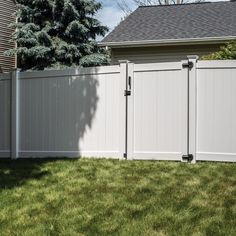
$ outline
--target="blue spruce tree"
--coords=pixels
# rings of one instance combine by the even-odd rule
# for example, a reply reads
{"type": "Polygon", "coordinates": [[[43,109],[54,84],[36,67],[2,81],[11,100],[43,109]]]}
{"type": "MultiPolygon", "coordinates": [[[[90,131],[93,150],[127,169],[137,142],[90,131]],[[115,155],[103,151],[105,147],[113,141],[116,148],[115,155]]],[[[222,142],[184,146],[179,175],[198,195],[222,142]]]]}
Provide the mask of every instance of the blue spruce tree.
{"type": "Polygon", "coordinates": [[[99,48],[96,42],[96,37],[100,35],[104,36],[108,29],[99,22],[95,17],[96,12],[101,8],[101,4],[93,0],[17,0],[17,17],[18,21],[14,24],[15,30],[12,38],[17,44],[17,48],[7,52],[8,55],[17,55],[18,67],[24,70],[32,69],[35,70],[42,70],[46,68],[55,67],[60,68],[74,66],[94,66],[103,65],[108,63],[109,57],[105,49],[99,48]]]}

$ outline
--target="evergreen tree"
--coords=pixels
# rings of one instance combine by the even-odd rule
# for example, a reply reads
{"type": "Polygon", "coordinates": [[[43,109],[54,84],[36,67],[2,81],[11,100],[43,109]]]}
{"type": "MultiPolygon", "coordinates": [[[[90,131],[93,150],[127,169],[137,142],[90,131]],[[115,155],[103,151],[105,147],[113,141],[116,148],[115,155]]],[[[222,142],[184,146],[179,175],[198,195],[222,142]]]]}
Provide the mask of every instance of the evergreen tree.
{"type": "Polygon", "coordinates": [[[95,17],[96,12],[101,8],[101,4],[93,0],[17,0],[17,16],[18,22],[14,24],[15,30],[12,38],[17,44],[17,48],[7,52],[8,55],[17,55],[18,67],[24,70],[32,69],[39,70],[50,67],[64,67],[78,65],[85,66],[89,66],[107,64],[109,58],[105,49],[99,48],[96,42],[96,36],[100,35],[104,36],[108,29],[99,22],[95,17]]]}

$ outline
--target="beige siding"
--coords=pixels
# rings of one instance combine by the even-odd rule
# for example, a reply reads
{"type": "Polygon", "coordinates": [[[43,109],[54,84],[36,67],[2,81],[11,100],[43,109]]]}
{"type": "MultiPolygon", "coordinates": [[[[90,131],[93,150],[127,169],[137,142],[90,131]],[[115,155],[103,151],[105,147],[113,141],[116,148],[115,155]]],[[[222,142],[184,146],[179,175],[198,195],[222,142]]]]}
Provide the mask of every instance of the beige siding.
{"type": "Polygon", "coordinates": [[[4,56],[4,51],[8,50],[9,49],[14,48],[14,43],[10,42],[10,38],[12,33],[12,29],[9,26],[9,24],[15,21],[14,13],[15,11],[15,4],[14,0],[0,0],[0,73],[3,72],[7,72],[13,68],[15,67],[15,58],[9,57],[4,56]]]}
{"type": "Polygon", "coordinates": [[[165,62],[173,62],[186,59],[187,54],[188,55],[195,55],[202,56],[216,51],[219,50],[220,45],[212,45],[208,44],[210,45],[186,45],[178,46],[148,47],[144,47],[136,48],[138,47],[122,48],[116,48],[112,49],[112,64],[117,64],[119,59],[120,60],[128,60],[135,63],[142,63],[165,62]]]}

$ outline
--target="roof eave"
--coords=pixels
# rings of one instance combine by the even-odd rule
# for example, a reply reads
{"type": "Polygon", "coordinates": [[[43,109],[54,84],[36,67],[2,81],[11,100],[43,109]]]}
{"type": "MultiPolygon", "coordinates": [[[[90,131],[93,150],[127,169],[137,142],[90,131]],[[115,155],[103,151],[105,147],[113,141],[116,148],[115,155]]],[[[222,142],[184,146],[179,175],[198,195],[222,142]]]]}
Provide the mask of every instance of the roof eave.
{"type": "Polygon", "coordinates": [[[112,48],[116,48],[135,47],[160,46],[179,45],[187,45],[206,44],[221,44],[231,40],[235,40],[236,36],[225,36],[221,37],[213,37],[197,38],[177,39],[172,39],[154,40],[134,41],[113,42],[98,42],[99,46],[106,46],[112,48]]]}

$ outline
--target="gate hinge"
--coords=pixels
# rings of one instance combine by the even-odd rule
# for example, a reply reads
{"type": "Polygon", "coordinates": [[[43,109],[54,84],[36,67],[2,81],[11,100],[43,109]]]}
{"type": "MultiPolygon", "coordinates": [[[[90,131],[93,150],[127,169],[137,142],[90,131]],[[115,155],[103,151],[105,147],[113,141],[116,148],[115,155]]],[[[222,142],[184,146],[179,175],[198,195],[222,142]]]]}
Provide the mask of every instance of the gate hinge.
{"type": "Polygon", "coordinates": [[[184,63],[182,64],[183,68],[189,68],[189,69],[193,68],[193,62],[188,61],[190,62],[184,63]]]}
{"type": "Polygon", "coordinates": [[[124,90],[124,96],[131,96],[131,91],[129,90],[124,90]]]}
{"type": "Polygon", "coordinates": [[[184,155],[182,156],[182,160],[185,161],[191,162],[193,159],[193,155],[191,154],[187,154],[189,155],[184,155]]]}

